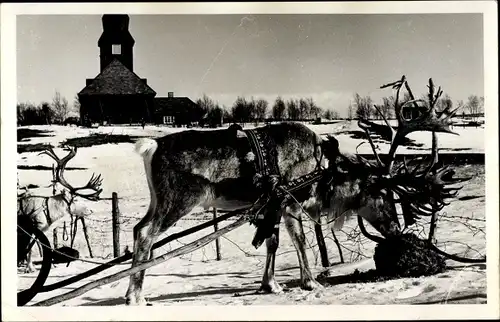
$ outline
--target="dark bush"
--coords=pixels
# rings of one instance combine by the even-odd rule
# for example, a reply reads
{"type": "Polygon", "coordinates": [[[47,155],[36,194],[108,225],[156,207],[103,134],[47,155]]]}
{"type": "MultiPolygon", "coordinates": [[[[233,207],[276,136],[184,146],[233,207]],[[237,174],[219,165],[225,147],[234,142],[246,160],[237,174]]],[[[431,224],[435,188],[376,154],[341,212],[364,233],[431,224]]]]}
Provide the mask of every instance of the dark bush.
{"type": "Polygon", "coordinates": [[[138,137],[131,136],[127,135],[100,134],[92,134],[88,136],[84,137],[71,138],[64,141],[61,145],[67,145],[77,147],[77,148],[82,147],[88,147],[96,145],[108,144],[111,143],[115,144],[120,143],[134,143],[138,137]]]}
{"type": "Polygon", "coordinates": [[[70,125],[79,125],[80,123],[80,118],[76,116],[70,116],[72,117],[68,117],[64,120],[64,124],[65,126],[70,125]]]}
{"type": "Polygon", "coordinates": [[[39,143],[37,144],[18,144],[17,147],[17,151],[18,153],[33,152],[40,152],[45,150],[49,148],[52,145],[47,144],[39,143]]]}
{"type": "Polygon", "coordinates": [[[433,275],[444,271],[446,267],[445,259],[430,248],[428,242],[419,238],[413,234],[403,234],[403,235],[386,238],[385,240],[377,245],[375,249],[374,258],[376,269],[379,275],[393,277],[415,277],[433,275]]]}
{"type": "Polygon", "coordinates": [[[17,129],[17,140],[20,141],[34,137],[43,137],[54,136],[51,131],[47,131],[34,129],[29,129],[23,128],[21,129],[17,129]]]}

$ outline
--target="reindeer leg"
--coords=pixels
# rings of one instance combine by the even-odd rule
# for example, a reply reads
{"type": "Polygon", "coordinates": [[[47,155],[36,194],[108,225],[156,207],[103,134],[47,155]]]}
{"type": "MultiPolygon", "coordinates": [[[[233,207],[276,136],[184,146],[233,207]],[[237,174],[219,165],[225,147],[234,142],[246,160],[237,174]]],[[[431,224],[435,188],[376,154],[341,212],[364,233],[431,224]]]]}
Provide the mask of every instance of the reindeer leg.
{"type": "Polygon", "coordinates": [[[283,289],[280,285],[276,282],[274,273],[276,252],[278,248],[279,244],[279,222],[275,227],[273,233],[271,237],[266,239],[266,244],[267,252],[266,263],[263,277],[261,285],[259,292],[268,293],[281,293],[283,289]]]}
{"type": "Polygon", "coordinates": [[[305,290],[312,290],[322,288],[322,285],[317,282],[314,277],[310,269],[307,257],[306,248],[306,240],[301,219],[300,211],[295,211],[291,210],[295,207],[287,208],[291,216],[285,214],[284,219],[285,225],[297,252],[300,267],[301,283],[301,288],[305,290]]]}
{"type": "MultiPolygon", "coordinates": [[[[133,229],[134,239],[134,251],[132,263],[132,268],[142,262],[150,259],[151,255],[151,249],[153,244],[156,240],[160,233],[161,224],[158,224],[157,220],[156,210],[152,210],[150,209],[147,214],[133,229]]],[[[145,274],[145,270],[130,276],[129,287],[126,294],[126,305],[144,305],[148,304],[141,294],[145,274]]]]}
{"type": "Polygon", "coordinates": [[[32,273],[36,271],[36,267],[35,269],[32,259],[33,246],[28,252],[27,257],[27,266],[25,272],[28,273],[32,273]]]}
{"type": "MultiPolygon", "coordinates": [[[[146,215],[134,228],[134,252],[132,266],[133,267],[146,260],[150,259],[152,253],[151,249],[158,236],[174,224],[181,218],[189,213],[194,207],[207,199],[209,195],[206,191],[210,188],[201,184],[187,184],[183,186],[178,186],[175,196],[169,193],[165,193],[158,196],[158,201],[153,200],[146,215]]],[[[148,304],[141,294],[144,279],[145,270],[130,276],[129,287],[126,294],[126,305],[143,305],[148,304]]],[[[170,178],[173,179],[188,181],[186,178],[170,178]]],[[[164,187],[161,191],[167,191],[168,187],[164,187]]]]}

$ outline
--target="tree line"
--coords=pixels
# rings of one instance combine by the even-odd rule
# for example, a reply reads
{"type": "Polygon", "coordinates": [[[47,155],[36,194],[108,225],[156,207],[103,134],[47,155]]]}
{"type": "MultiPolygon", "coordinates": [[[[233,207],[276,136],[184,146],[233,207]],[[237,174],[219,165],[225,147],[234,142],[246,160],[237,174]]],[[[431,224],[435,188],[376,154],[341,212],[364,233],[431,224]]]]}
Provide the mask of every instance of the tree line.
{"type": "Polygon", "coordinates": [[[38,105],[31,103],[17,103],[17,126],[32,125],[41,125],[62,124],[66,122],[70,113],[73,111],[79,111],[80,105],[77,97],[74,98],[73,106],[70,106],[68,100],[57,91],[56,90],[51,103],[47,102],[43,102],[38,105]]]}
{"type": "Polygon", "coordinates": [[[317,105],[311,97],[307,98],[293,99],[284,100],[282,97],[277,97],[271,106],[266,100],[260,98],[256,99],[252,97],[248,99],[242,96],[237,97],[234,103],[230,107],[222,106],[206,95],[195,102],[205,111],[205,122],[210,125],[214,126],[217,124],[237,122],[242,123],[263,122],[271,119],[277,121],[289,120],[292,121],[306,121],[315,120],[319,118],[331,119],[335,119],[339,118],[339,113],[334,110],[325,110],[317,105]]]}
{"type": "MultiPolygon", "coordinates": [[[[375,105],[377,106],[383,116],[388,119],[395,118],[394,106],[395,100],[395,96],[383,97],[381,104],[375,104],[372,99],[370,96],[362,96],[358,93],[354,93],[352,102],[348,105],[348,119],[358,118],[369,119],[382,119],[382,117],[375,107],[375,105]]],[[[484,97],[475,95],[470,95],[465,103],[463,100],[456,101],[456,106],[448,94],[443,94],[445,95],[439,98],[436,104],[436,110],[441,111],[447,108],[451,109],[455,107],[459,108],[457,115],[463,117],[467,116],[476,119],[484,112],[484,97]]],[[[411,100],[409,93],[405,93],[401,99],[400,97],[400,102],[405,102],[411,100]]],[[[425,104],[427,96],[427,94],[424,94],[419,97],[424,101],[421,103],[425,104]]]]}
{"type": "MultiPolygon", "coordinates": [[[[270,104],[265,99],[252,97],[248,99],[240,95],[230,107],[223,106],[206,95],[195,102],[205,113],[202,124],[214,127],[221,124],[234,122],[241,123],[263,122],[269,120],[282,121],[286,120],[293,121],[309,121],[321,118],[329,120],[340,119],[340,114],[335,110],[321,108],[315,102],[312,97],[286,100],[279,96],[270,104]]],[[[29,125],[40,125],[63,124],[68,118],[69,114],[73,111],[78,112],[80,107],[78,97],[74,98],[73,106],[69,105],[68,100],[56,90],[51,103],[43,102],[38,105],[30,103],[17,103],[17,120],[18,126],[29,125]]],[[[376,104],[370,96],[362,96],[358,93],[354,93],[352,100],[347,109],[347,119],[382,119],[381,115],[376,111],[375,104],[387,119],[394,118],[394,96],[383,97],[380,104],[376,104]]],[[[476,120],[484,111],[484,96],[470,95],[466,102],[460,100],[454,103],[449,95],[445,94],[438,101],[436,105],[438,111],[448,108],[459,107],[460,109],[456,116],[469,116],[476,120]]],[[[400,101],[404,102],[410,100],[409,94],[405,93],[400,101]]],[[[426,94],[420,96],[425,102],[426,94]]]]}

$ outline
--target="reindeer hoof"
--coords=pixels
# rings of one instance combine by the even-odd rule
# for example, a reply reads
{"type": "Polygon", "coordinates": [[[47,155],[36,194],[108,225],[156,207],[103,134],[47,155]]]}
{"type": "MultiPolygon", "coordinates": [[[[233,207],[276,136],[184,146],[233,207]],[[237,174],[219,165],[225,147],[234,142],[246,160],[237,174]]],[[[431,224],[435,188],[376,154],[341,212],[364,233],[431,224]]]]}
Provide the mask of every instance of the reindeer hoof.
{"type": "Polygon", "coordinates": [[[323,285],[322,285],[315,280],[313,279],[308,279],[310,280],[306,280],[301,283],[301,288],[304,290],[310,291],[315,290],[322,289],[324,288],[323,285]]]}
{"type": "Polygon", "coordinates": [[[152,304],[147,301],[144,297],[132,298],[134,297],[127,297],[126,300],[126,305],[129,306],[152,306],[152,304]]]}
{"type": "Polygon", "coordinates": [[[262,282],[260,289],[257,292],[257,293],[262,294],[267,294],[271,293],[274,294],[278,294],[283,292],[283,288],[274,280],[273,281],[267,282],[262,282]]]}

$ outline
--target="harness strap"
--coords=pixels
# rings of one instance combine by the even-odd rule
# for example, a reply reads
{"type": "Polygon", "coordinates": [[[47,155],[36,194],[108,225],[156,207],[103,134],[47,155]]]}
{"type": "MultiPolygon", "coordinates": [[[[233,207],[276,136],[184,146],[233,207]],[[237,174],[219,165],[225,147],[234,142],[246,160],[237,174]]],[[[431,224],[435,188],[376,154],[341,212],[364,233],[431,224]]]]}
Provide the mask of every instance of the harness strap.
{"type": "Polygon", "coordinates": [[[49,198],[47,197],[45,197],[45,209],[43,211],[46,217],[47,223],[47,224],[49,227],[51,226],[53,222],[50,216],[49,210],[49,206],[48,204],[49,198]]]}
{"type": "Polygon", "coordinates": [[[277,154],[276,147],[274,143],[267,133],[261,133],[261,131],[253,130],[246,130],[247,136],[251,147],[256,157],[256,169],[258,173],[264,177],[272,175],[276,175],[281,177],[278,164],[277,163],[277,154]]]}
{"type": "Polygon", "coordinates": [[[68,236],[66,224],[66,221],[64,221],[63,226],[63,236],[62,234],[63,241],[67,241],[69,237],[68,236]]]}

